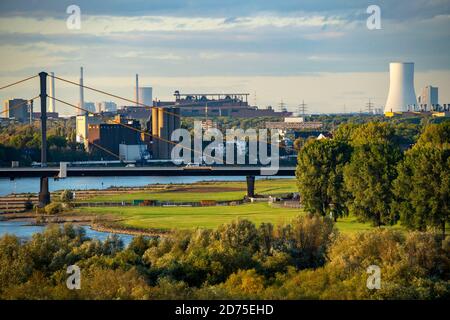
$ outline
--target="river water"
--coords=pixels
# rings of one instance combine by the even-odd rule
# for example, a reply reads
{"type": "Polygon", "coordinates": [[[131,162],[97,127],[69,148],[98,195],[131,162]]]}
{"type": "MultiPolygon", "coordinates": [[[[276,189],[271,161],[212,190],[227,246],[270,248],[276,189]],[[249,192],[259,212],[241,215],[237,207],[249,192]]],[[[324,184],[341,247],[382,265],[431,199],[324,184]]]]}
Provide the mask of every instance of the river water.
{"type": "MultiPolygon", "coordinates": [[[[202,181],[244,181],[245,177],[239,176],[235,176],[226,177],[222,176],[200,177],[155,177],[137,176],[135,177],[71,177],[57,180],[49,179],[49,189],[52,191],[67,189],[75,190],[98,189],[104,189],[113,186],[129,187],[136,186],[144,186],[150,184],[190,183],[202,181]]],[[[39,192],[39,178],[19,178],[14,180],[4,179],[0,179],[0,197],[11,193],[35,193],[39,192]]]]}
{"type": "MultiPolygon", "coordinates": [[[[45,226],[41,226],[33,225],[27,222],[17,221],[0,221],[0,237],[6,234],[11,234],[23,239],[27,239],[31,238],[34,233],[39,233],[44,232],[45,226]]],[[[89,238],[96,239],[103,241],[108,237],[111,233],[92,230],[89,226],[80,226],[85,230],[86,234],[89,238]]],[[[123,242],[126,247],[129,244],[133,238],[133,235],[121,234],[116,234],[123,242]]]]}

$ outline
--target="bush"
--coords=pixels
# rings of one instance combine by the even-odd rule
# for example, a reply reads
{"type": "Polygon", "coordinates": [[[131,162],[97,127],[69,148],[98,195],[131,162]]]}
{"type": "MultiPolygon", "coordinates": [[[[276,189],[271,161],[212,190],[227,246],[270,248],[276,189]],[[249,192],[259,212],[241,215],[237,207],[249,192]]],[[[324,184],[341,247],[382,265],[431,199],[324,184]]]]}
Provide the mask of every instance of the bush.
{"type": "Polygon", "coordinates": [[[63,211],[63,207],[62,207],[61,203],[51,203],[46,206],[45,207],[45,212],[50,215],[58,214],[59,213],[63,211]]]}
{"type": "Polygon", "coordinates": [[[73,192],[69,190],[65,190],[61,193],[60,198],[60,200],[65,203],[68,203],[72,201],[73,199],[73,192]]]}

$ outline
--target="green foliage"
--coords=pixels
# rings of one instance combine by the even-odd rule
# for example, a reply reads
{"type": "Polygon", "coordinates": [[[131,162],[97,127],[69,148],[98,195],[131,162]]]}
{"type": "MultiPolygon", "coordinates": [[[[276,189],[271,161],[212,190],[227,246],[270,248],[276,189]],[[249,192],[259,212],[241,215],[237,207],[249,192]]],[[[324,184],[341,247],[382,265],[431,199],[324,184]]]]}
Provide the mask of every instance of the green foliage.
{"type": "Polygon", "coordinates": [[[354,148],[350,161],[344,169],[344,183],[345,187],[351,196],[347,203],[348,208],[351,214],[359,217],[364,221],[372,221],[373,225],[391,224],[396,221],[396,217],[391,214],[390,208],[390,204],[392,200],[392,183],[397,174],[396,167],[397,162],[401,159],[401,154],[399,146],[395,142],[395,137],[394,132],[391,126],[387,124],[368,123],[355,129],[351,135],[351,143],[354,148]]]}
{"type": "Polygon", "coordinates": [[[305,145],[298,154],[298,165],[296,171],[297,181],[302,203],[307,211],[324,215],[328,214],[331,210],[335,219],[339,216],[343,216],[347,213],[345,203],[348,196],[347,192],[343,189],[343,169],[345,164],[349,161],[351,149],[347,143],[335,140],[312,140],[305,145]]]}
{"type": "Polygon", "coordinates": [[[46,205],[44,209],[46,214],[53,215],[57,214],[62,212],[63,210],[62,204],[58,202],[54,202],[47,205],[46,205]]]}
{"type": "Polygon", "coordinates": [[[406,234],[382,229],[353,235],[336,237],[333,221],[324,217],[313,216],[294,219],[292,223],[276,227],[265,223],[257,229],[249,221],[239,220],[214,230],[199,229],[192,232],[176,232],[173,236],[156,239],[136,237],[127,249],[113,237],[104,242],[87,238],[82,229],[69,225],[48,227],[43,234],[36,234],[25,243],[16,237],[7,235],[0,238],[0,299],[393,299],[448,299],[450,294],[450,258],[449,241],[442,242],[437,234],[430,232],[413,232],[406,234]],[[66,267],[75,264],[81,269],[81,290],[69,290],[66,286],[66,267]],[[374,264],[381,267],[381,290],[370,290],[366,288],[367,267],[374,264]],[[238,236],[230,235],[234,231],[238,236]]]}
{"type": "Polygon", "coordinates": [[[431,125],[427,127],[414,147],[406,152],[404,160],[398,166],[398,177],[394,183],[394,188],[395,200],[393,204],[393,209],[400,215],[402,223],[411,228],[425,230],[427,226],[440,227],[444,236],[446,223],[450,223],[450,125],[447,124],[438,125],[431,125]]]}
{"type": "Polygon", "coordinates": [[[61,193],[60,198],[61,202],[66,203],[70,203],[73,199],[73,192],[69,190],[65,190],[61,193]]]}

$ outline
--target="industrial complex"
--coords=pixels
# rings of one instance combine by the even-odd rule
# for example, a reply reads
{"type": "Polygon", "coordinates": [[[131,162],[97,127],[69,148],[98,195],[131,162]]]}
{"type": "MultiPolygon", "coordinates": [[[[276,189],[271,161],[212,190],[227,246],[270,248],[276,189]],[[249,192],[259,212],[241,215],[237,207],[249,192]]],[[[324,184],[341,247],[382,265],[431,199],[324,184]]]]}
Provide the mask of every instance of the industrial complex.
{"type": "MultiPolygon", "coordinates": [[[[84,98],[84,83],[83,66],[80,70],[78,111],[75,117],[76,129],[76,141],[83,144],[87,152],[99,152],[103,158],[125,161],[147,161],[153,159],[170,159],[173,145],[171,134],[181,127],[181,118],[193,117],[201,121],[202,129],[217,128],[217,123],[214,119],[218,117],[245,118],[270,117],[271,121],[265,122],[265,128],[278,131],[282,139],[286,139],[284,145],[292,145],[292,138],[305,136],[305,132],[321,134],[322,123],[311,121],[305,116],[306,104],[302,102],[299,113],[289,112],[283,102],[277,112],[273,107],[262,108],[249,104],[249,93],[183,93],[178,90],[174,91],[173,100],[162,101],[153,97],[153,87],[146,85],[140,87],[138,73],[135,77],[135,100],[130,100],[128,105],[119,106],[113,101],[87,102],[84,98]]],[[[402,117],[422,115],[429,115],[437,117],[446,117],[450,115],[449,103],[439,104],[438,87],[427,84],[417,97],[414,85],[414,62],[392,62],[389,66],[389,90],[383,113],[387,117],[402,117]]],[[[4,101],[7,119],[23,123],[29,123],[41,117],[40,112],[33,112],[33,101],[16,98],[4,101]]],[[[49,98],[47,118],[56,120],[59,116],[55,99],[49,98]]],[[[49,97],[57,97],[54,73],[50,73],[49,97]]],[[[368,106],[369,114],[382,114],[382,109],[378,108],[369,100],[368,106]]],[[[321,137],[327,136],[324,132],[321,137]]]]}

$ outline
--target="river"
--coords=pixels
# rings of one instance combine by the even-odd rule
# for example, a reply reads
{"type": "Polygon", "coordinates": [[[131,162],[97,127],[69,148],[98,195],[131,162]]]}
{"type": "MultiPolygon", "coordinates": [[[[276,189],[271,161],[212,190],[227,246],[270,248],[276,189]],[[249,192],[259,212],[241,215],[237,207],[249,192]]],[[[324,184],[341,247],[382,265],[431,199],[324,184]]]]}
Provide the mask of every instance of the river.
{"type": "MultiPolygon", "coordinates": [[[[33,234],[43,232],[46,226],[33,225],[28,222],[18,221],[0,221],[0,237],[6,234],[11,234],[23,239],[27,239],[31,238],[33,234]]],[[[86,234],[89,238],[96,239],[103,241],[112,233],[96,231],[92,229],[88,226],[80,226],[85,230],[86,234]]],[[[124,234],[117,234],[124,244],[126,246],[132,241],[133,237],[132,235],[124,234]]]]}
{"type": "MultiPolygon", "coordinates": [[[[192,177],[166,177],[162,176],[158,177],[134,176],[136,177],[71,177],[57,180],[49,179],[49,187],[50,191],[69,189],[73,190],[104,189],[112,186],[123,187],[131,187],[144,186],[150,184],[191,183],[202,181],[245,181],[245,177],[241,176],[232,176],[228,177],[224,176],[192,177]]],[[[13,193],[35,193],[39,192],[39,178],[18,178],[13,180],[5,179],[0,179],[0,196],[4,196],[13,193]]],[[[267,178],[293,178],[291,177],[272,177],[268,176],[267,178]]]]}

